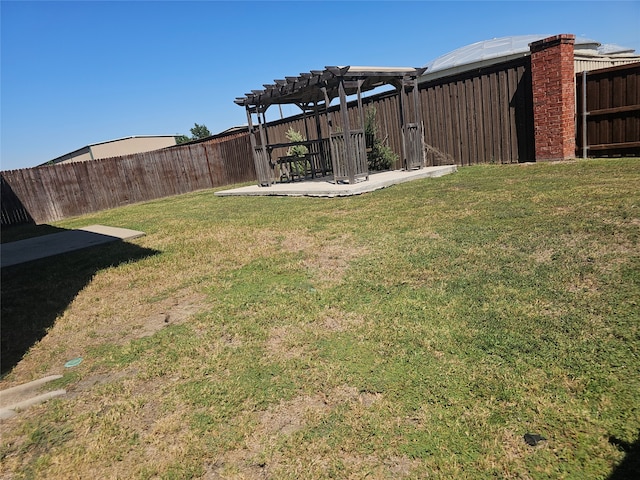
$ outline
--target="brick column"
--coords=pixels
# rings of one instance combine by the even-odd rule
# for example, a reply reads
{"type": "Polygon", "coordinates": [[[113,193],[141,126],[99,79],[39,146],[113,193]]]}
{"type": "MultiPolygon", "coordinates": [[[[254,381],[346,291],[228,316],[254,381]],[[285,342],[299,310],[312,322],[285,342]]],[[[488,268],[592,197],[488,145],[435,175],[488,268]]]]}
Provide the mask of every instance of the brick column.
{"type": "Polygon", "coordinates": [[[530,43],[533,98],[535,147],[536,161],[549,161],[575,158],[575,94],[574,49],[575,35],[569,34],[561,34],[530,43]]]}

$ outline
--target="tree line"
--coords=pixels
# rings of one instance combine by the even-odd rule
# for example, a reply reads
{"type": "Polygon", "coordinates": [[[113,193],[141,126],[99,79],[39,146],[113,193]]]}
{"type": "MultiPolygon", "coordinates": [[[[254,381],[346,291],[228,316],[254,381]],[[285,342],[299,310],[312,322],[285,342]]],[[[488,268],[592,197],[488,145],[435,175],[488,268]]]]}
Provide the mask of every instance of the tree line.
{"type": "Polygon", "coordinates": [[[191,137],[184,135],[175,135],[176,144],[181,144],[196,140],[204,139],[213,135],[205,125],[200,125],[194,122],[194,127],[190,129],[191,137]]]}

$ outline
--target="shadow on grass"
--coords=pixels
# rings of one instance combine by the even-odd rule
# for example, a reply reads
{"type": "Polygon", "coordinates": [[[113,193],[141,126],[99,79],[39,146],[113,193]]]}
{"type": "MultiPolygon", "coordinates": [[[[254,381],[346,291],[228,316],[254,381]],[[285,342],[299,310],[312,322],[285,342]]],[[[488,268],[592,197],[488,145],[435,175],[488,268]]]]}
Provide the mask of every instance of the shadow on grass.
{"type": "Polygon", "coordinates": [[[143,248],[133,244],[121,241],[92,247],[1,269],[1,300],[0,376],[7,374],[22,358],[29,349],[46,335],[48,329],[53,326],[57,317],[63,313],[73,299],[92,279],[96,273],[103,269],[138,260],[160,253],[155,250],[143,248]]]}
{"type": "Polygon", "coordinates": [[[610,443],[626,453],[625,458],[611,474],[607,480],[623,480],[640,478],[640,432],[638,432],[638,436],[635,442],[632,444],[612,436],[608,439],[610,443]]]}

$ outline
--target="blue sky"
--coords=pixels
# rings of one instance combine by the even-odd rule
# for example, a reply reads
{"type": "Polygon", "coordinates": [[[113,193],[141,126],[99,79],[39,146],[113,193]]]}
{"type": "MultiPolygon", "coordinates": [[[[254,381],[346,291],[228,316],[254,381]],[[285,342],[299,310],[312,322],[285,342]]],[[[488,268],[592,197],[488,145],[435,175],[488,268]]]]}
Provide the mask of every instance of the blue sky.
{"type": "MultiPolygon", "coordinates": [[[[615,43],[640,50],[640,2],[622,1],[543,2],[423,1],[285,1],[184,2],[158,1],[70,1],[0,1],[1,30],[0,169],[5,170],[35,166],[88,144],[134,135],[188,134],[194,123],[205,124],[213,134],[246,122],[245,110],[233,103],[234,98],[273,80],[333,65],[422,66],[441,55],[473,42],[510,35],[573,33],[607,43],[615,43]]],[[[295,107],[285,107],[285,115],[299,113],[295,107]]]]}

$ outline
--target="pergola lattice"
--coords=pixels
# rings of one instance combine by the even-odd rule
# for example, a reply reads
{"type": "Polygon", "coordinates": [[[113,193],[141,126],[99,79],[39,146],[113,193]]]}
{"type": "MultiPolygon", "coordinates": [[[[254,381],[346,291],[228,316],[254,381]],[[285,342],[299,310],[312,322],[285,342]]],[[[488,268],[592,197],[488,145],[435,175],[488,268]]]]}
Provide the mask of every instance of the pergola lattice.
{"type": "Polygon", "coordinates": [[[273,84],[264,85],[264,89],[253,91],[235,99],[235,103],[246,108],[250,137],[259,184],[267,187],[275,181],[273,172],[274,164],[270,156],[273,149],[302,143],[312,145],[324,160],[329,152],[335,182],[344,181],[354,183],[359,179],[368,179],[368,169],[364,128],[365,119],[362,102],[362,93],[387,84],[394,86],[400,93],[400,119],[402,127],[403,163],[405,169],[421,168],[424,164],[423,125],[418,91],[417,78],[424,73],[425,68],[393,67],[359,67],[355,66],[335,67],[329,66],[322,70],[313,70],[309,73],[302,73],[297,77],[287,77],[283,80],[275,80],[273,84]],[[313,141],[270,143],[267,137],[265,113],[269,107],[278,104],[296,104],[306,115],[312,112],[316,120],[317,139],[313,141]],[[352,121],[347,110],[347,96],[357,95],[357,119],[352,121]],[[326,138],[322,138],[319,115],[325,111],[328,116],[329,134],[328,153],[326,138]],[[332,114],[329,110],[330,102],[336,98],[340,100],[339,110],[332,114]],[[331,115],[339,115],[339,122],[334,122],[331,115]],[[257,116],[257,122],[253,122],[253,115],[257,116]]]}

